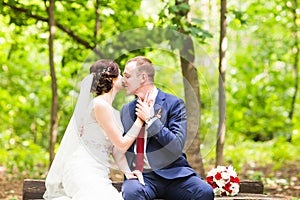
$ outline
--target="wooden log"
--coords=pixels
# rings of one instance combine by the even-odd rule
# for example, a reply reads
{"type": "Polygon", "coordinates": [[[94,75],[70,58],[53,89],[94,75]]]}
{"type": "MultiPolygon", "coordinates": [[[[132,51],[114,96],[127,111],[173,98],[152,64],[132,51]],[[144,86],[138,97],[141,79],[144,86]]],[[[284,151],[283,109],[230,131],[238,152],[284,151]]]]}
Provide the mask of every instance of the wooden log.
{"type": "MultiPolygon", "coordinates": [[[[45,186],[45,182],[44,180],[32,179],[24,179],[23,186],[23,200],[43,200],[43,195],[46,189],[45,186]]],[[[112,182],[113,186],[119,191],[121,191],[122,183],[123,182],[112,182]]],[[[158,198],[157,200],[159,200],[158,198]]]]}
{"type": "Polygon", "coordinates": [[[241,180],[240,183],[240,188],[239,192],[242,193],[248,193],[259,194],[263,194],[264,188],[262,181],[250,180],[241,180]]]}
{"type": "Polygon", "coordinates": [[[25,179],[23,183],[23,200],[41,199],[43,199],[43,195],[46,189],[45,186],[45,182],[44,180],[30,179],[25,179]]]}
{"type": "MultiPolygon", "coordinates": [[[[215,199],[229,200],[248,199],[273,199],[268,196],[262,195],[263,193],[263,184],[261,181],[247,180],[241,180],[240,187],[240,192],[238,196],[232,197],[216,197],[215,199]]],[[[43,180],[31,179],[25,179],[23,185],[23,200],[35,200],[42,199],[43,195],[45,191],[45,181],[43,180]]],[[[115,186],[118,191],[121,191],[122,183],[123,182],[113,182],[114,188],[115,186]]]]}
{"type": "Polygon", "coordinates": [[[215,197],[214,200],[289,200],[289,198],[288,197],[280,196],[266,195],[260,194],[244,193],[240,193],[236,196],[230,197],[215,197]]]}

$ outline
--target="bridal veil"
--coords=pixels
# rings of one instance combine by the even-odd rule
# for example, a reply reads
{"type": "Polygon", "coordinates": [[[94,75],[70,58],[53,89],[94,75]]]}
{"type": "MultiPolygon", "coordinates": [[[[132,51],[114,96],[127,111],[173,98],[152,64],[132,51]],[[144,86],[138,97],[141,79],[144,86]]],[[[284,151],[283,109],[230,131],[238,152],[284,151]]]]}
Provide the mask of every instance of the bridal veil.
{"type": "Polygon", "coordinates": [[[71,154],[74,151],[75,147],[79,145],[80,141],[80,133],[82,129],[85,119],[87,115],[87,109],[89,104],[92,99],[92,95],[90,92],[93,79],[93,75],[91,73],[81,81],[80,86],[80,91],[76,105],[72,116],[70,120],[61,142],[59,149],[52,163],[46,179],[46,191],[44,195],[44,199],[53,199],[61,197],[66,195],[63,188],[62,183],[64,164],[67,159],[71,154]]]}

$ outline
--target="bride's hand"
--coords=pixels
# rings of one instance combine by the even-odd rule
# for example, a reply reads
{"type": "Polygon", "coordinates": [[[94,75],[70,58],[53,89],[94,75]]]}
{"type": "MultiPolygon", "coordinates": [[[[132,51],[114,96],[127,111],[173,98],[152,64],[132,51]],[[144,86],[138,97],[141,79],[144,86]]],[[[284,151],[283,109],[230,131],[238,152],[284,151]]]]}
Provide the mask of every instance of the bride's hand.
{"type": "Polygon", "coordinates": [[[133,170],[135,171],[125,174],[125,175],[127,179],[138,179],[141,184],[144,185],[145,185],[142,173],[138,170],[133,170]]]}
{"type": "Polygon", "coordinates": [[[143,185],[145,185],[145,182],[144,181],[142,172],[141,172],[138,170],[134,170],[132,173],[138,178],[139,182],[143,185]]]}
{"type": "Polygon", "coordinates": [[[150,116],[151,118],[151,109],[153,105],[153,100],[150,100],[149,97],[149,92],[147,92],[145,96],[145,99],[143,101],[140,99],[137,100],[136,109],[136,114],[139,118],[145,122],[150,116]]]}

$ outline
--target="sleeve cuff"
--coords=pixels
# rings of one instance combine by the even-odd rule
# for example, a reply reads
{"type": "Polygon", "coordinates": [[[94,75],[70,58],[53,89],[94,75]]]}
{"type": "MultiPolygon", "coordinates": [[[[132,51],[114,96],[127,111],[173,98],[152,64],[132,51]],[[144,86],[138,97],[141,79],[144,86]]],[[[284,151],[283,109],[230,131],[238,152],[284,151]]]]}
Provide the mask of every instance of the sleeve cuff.
{"type": "Polygon", "coordinates": [[[146,120],[146,124],[149,126],[147,127],[151,126],[152,123],[157,119],[159,118],[156,117],[151,118],[146,120]]]}

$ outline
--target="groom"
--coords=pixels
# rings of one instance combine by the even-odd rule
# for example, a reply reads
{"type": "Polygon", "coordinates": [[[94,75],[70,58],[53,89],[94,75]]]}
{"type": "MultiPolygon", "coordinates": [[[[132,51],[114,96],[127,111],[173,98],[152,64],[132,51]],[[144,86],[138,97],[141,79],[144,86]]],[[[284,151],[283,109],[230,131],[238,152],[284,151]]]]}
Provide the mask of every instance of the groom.
{"type": "Polygon", "coordinates": [[[143,174],[145,185],[134,179],[125,180],[122,188],[123,198],[126,200],[132,200],[162,198],[168,199],[185,200],[195,199],[208,200],[214,199],[212,187],[201,178],[189,165],[183,152],[184,145],[186,137],[187,124],[185,104],[182,100],[172,95],[163,92],[154,86],[154,80],[155,70],[151,61],[145,57],[139,56],[127,61],[124,71],[123,84],[126,90],[126,95],[136,95],[137,99],[127,104],[123,106],[121,113],[121,119],[124,127],[125,135],[136,119],[135,110],[140,109],[144,115],[142,117],[145,122],[145,131],[138,137],[136,142],[131,146],[126,154],[127,160],[131,170],[141,170],[143,174]],[[145,99],[146,97],[148,104],[144,103],[138,99],[145,99]]]}

